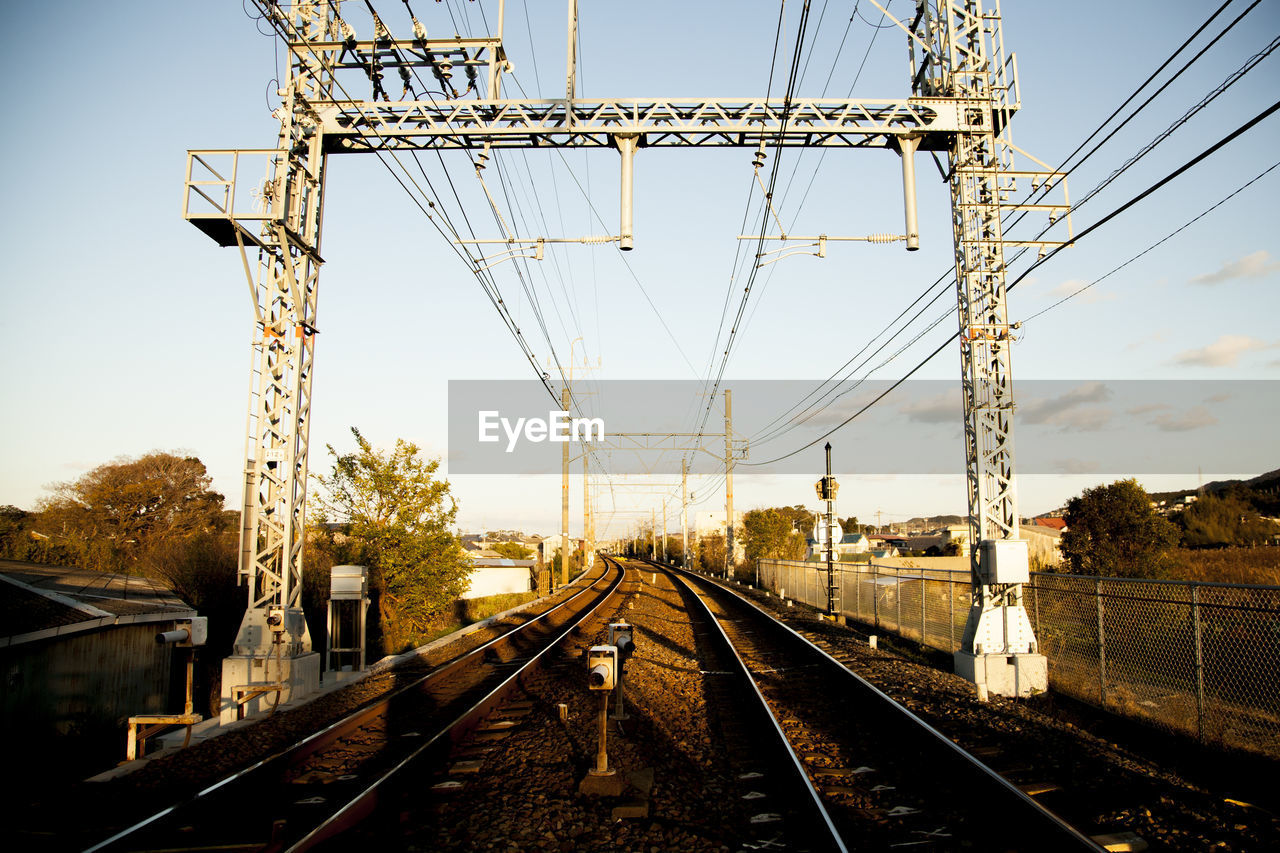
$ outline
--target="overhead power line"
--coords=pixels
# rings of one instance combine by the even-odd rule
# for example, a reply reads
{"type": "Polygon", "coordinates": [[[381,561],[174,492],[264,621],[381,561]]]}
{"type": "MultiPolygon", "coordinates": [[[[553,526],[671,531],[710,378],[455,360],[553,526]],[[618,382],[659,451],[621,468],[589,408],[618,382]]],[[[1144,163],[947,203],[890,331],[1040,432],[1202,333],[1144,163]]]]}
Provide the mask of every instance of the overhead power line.
{"type": "MultiPolygon", "coordinates": [[[[1074,242],[1078,243],[1118,216],[1180,176],[1234,140],[1259,124],[1280,109],[1279,100],[1253,118],[1247,121],[1174,171],[1131,198],[1076,235],[1074,242]]],[[[886,389],[839,424],[815,439],[787,453],[760,462],[738,462],[743,467],[757,467],[774,463],[791,457],[811,447],[838,431],[881,401],[940,353],[960,335],[957,330],[905,374],[886,389]]],[[[1054,257],[1070,244],[1055,248],[1031,265],[1006,287],[1011,291],[1034,270],[1054,257]]]]}
{"type": "MultiPolygon", "coordinates": [[[[1231,4],[1229,0],[1220,7],[1189,37],[1115,110],[1069,155],[1053,171],[1070,173],[1085,163],[1122,127],[1130,121],[1204,54],[1258,5],[1257,0],[1232,21],[1192,58],[1106,137],[1091,148],[1075,163],[1068,168],[1067,164],[1118,115],[1184,50],[1231,4]]],[[[1119,168],[1104,182],[1072,207],[1077,212],[1103,188],[1134,165],[1213,100],[1227,90],[1275,50],[1277,40],[1252,57],[1182,117],[1119,168]]],[[[773,420],[751,439],[756,446],[776,439],[806,422],[823,410],[816,407],[839,389],[838,382],[785,424],[769,431],[777,423],[830,383],[855,360],[878,338],[891,329],[906,312],[905,310],[869,340],[868,344],[785,412],[773,420]]],[[[941,291],[841,380],[846,380],[910,327],[946,291],[941,291]]],[[[907,307],[907,311],[948,279],[954,284],[953,270],[948,269],[907,307]]],[[[945,320],[945,316],[931,322],[925,330],[874,370],[890,362],[917,340],[945,320]]],[[[1023,210],[1006,227],[1006,233],[1027,215],[1023,210]]],[[[1008,263],[1016,263],[1028,250],[1023,247],[1008,263]]],[[[847,389],[836,395],[837,400],[853,389],[847,389]]],[[[1046,226],[1038,236],[1043,236],[1051,226],[1046,226]]]]}

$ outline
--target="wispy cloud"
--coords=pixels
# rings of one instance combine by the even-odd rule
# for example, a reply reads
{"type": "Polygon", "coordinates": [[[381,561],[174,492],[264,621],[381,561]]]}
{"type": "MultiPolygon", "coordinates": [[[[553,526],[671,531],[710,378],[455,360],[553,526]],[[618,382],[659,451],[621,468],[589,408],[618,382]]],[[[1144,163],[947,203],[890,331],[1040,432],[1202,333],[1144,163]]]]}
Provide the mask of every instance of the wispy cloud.
{"type": "Polygon", "coordinates": [[[1214,367],[1234,367],[1243,353],[1274,348],[1277,344],[1268,344],[1255,338],[1239,335],[1223,335],[1213,343],[1201,348],[1181,351],[1175,358],[1175,363],[1195,366],[1214,367]]]}
{"type": "Polygon", "coordinates": [[[931,424],[944,423],[960,423],[963,418],[963,406],[960,388],[950,390],[900,406],[899,411],[912,421],[931,424]]]}
{"type": "Polygon", "coordinates": [[[1190,278],[1190,283],[1204,285],[1214,285],[1241,278],[1258,278],[1280,270],[1280,261],[1273,261],[1268,251],[1260,250],[1233,261],[1225,262],[1218,271],[1190,278]]]}
{"type": "Polygon", "coordinates": [[[1205,406],[1197,405],[1180,414],[1167,413],[1156,416],[1150,423],[1162,432],[1186,432],[1217,424],[1218,420],[1205,406]]]}
{"type": "Polygon", "coordinates": [[[1127,410],[1127,414],[1138,416],[1155,412],[1168,410],[1173,408],[1170,404],[1164,403],[1152,403],[1150,404],[1145,404],[1133,407],[1127,410]]]}
{"type": "Polygon", "coordinates": [[[1092,461],[1075,458],[1061,459],[1055,460],[1053,464],[1059,473],[1076,475],[1093,473],[1097,472],[1100,466],[1096,461],[1092,461]]]}
{"type": "Polygon", "coordinates": [[[1151,343],[1159,343],[1164,341],[1168,334],[1168,329],[1161,329],[1151,334],[1139,339],[1133,341],[1126,345],[1125,350],[1134,350],[1151,343]]]}
{"type": "Polygon", "coordinates": [[[1021,423],[1053,426],[1080,431],[1092,431],[1101,429],[1109,423],[1113,415],[1110,407],[1091,405],[1109,400],[1114,394],[1104,382],[1091,382],[1077,387],[1055,397],[1029,400],[1018,405],[1021,423]]]}
{"type": "Polygon", "coordinates": [[[1078,298],[1082,299],[1085,303],[1096,303],[1116,300],[1116,293],[1101,290],[1095,287],[1090,287],[1090,282],[1079,279],[1071,279],[1063,282],[1049,291],[1047,295],[1059,299],[1073,295],[1084,288],[1088,287],[1078,298]]]}

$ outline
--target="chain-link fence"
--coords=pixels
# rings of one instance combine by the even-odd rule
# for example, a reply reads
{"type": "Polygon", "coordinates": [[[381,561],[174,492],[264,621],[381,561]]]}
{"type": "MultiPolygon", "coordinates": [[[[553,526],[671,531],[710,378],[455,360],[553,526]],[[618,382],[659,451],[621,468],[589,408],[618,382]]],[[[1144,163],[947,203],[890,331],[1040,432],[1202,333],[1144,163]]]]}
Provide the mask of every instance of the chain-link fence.
{"type": "MultiPolygon", "coordinates": [[[[1031,583],[1024,586],[1024,601],[1042,653],[1047,656],[1052,689],[1118,713],[1140,718],[1209,741],[1280,757],[1280,587],[1087,577],[1033,572],[1031,583]]],[[[847,617],[948,652],[958,650],[971,598],[969,572],[840,562],[837,566],[840,609],[847,617]]],[[[760,586],[825,610],[827,569],[823,563],[761,560],[758,564],[760,586]]]]}

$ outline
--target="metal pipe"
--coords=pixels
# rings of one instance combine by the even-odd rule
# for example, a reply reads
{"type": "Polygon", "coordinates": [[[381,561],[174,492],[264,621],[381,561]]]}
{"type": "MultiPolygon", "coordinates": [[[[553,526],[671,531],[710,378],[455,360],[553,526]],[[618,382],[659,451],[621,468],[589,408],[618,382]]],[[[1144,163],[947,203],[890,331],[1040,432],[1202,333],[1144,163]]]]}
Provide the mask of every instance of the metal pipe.
{"type": "Polygon", "coordinates": [[[908,252],[919,250],[919,236],[917,216],[914,156],[919,144],[919,137],[901,136],[897,140],[902,161],[906,239],[908,252]]]}
{"type": "Polygon", "coordinates": [[[638,145],[639,137],[635,134],[617,134],[614,138],[621,157],[620,216],[619,242],[621,251],[629,251],[633,249],[633,208],[634,156],[638,145]]]}
{"type": "Polygon", "coordinates": [[[609,696],[609,691],[602,691],[598,722],[598,746],[595,773],[603,775],[609,773],[607,750],[608,706],[609,696]]]}

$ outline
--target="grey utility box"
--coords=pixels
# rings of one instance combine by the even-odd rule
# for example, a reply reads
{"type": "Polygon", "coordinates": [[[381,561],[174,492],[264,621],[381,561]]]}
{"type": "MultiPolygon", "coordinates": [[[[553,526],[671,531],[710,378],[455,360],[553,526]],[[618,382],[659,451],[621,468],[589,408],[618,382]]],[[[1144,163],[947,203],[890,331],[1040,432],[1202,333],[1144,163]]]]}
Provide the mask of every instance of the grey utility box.
{"type": "Polygon", "coordinates": [[[342,565],[331,568],[331,599],[341,599],[358,600],[367,596],[367,567],[355,565],[342,565]]]}
{"type": "Polygon", "coordinates": [[[366,652],[365,647],[367,612],[370,601],[368,594],[368,567],[356,565],[341,565],[332,567],[327,638],[326,669],[331,672],[351,671],[360,673],[365,667],[366,652]]]}
{"type": "Polygon", "coordinates": [[[1027,542],[1020,540],[999,540],[987,539],[980,542],[979,571],[984,584],[1013,584],[1029,582],[1029,558],[1027,542]]]}

